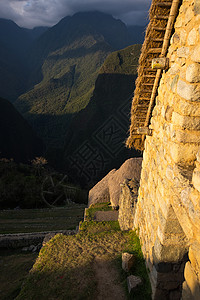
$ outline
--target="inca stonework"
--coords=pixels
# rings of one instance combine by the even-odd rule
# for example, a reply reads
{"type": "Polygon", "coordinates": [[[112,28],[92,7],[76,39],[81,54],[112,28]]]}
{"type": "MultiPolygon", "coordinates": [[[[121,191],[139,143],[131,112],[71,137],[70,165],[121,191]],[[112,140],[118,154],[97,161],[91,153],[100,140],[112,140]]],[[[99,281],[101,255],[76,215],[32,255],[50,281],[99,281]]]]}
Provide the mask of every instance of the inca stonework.
{"type": "Polygon", "coordinates": [[[144,256],[149,270],[153,292],[153,299],[162,300],[166,299],[199,300],[200,296],[200,0],[183,0],[174,27],[175,31],[171,39],[170,45],[167,56],[169,60],[169,69],[163,72],[151,120],[152,136],[147,136],[145,142],[145,149],[143,155],[142,169],[138,200],[133,227],[138,228],[144,256]]]}

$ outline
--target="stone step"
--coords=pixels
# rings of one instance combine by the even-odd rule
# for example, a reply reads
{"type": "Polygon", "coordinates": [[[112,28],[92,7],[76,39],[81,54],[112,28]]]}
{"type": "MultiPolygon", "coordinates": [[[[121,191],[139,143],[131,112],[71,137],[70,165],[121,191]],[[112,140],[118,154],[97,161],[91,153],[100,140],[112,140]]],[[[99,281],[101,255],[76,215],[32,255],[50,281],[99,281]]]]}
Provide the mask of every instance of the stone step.
{"type": "Polygon", "coordinates": [[[107,221],[117,221],[118,219],[118,211],[96,211],[94,217],[94,221],[100,222],[107,221]]]}

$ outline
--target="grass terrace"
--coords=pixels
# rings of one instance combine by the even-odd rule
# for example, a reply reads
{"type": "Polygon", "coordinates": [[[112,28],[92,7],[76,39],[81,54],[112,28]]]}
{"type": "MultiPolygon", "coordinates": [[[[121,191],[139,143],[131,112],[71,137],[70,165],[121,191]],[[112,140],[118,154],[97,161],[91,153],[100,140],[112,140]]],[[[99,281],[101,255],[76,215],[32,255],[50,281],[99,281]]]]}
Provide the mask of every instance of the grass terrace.
{"type": "MultiPolygon", "coordinates": [[[[108,297],[113,297],[113,299],[126,299],[146,300],[151,299],[151,290],[138,237],[134,231],[126,231],[122,232],[117,221],[103,222],[95,222],[91,220],[85,221],[80,225],[80,230],[78,234],[73,236],[67,236],[59,234],[53,238],[42,248],[34,265],[23,285],[20,293],[16,299],[18,300],[25,299],[60,299],[58,300],[67,299],[111,299],[108,297]],[[134,298],[130,298],[127,290],[126,277],[131,274],[137,275],[141,277],[143,281],[143,285],[135,291],[134,298]],[[121,269],[121,257],[123,251],[135,254],[135,263],[129,275],[121,269]]],[[[105,210],[110,209],[108,204],[94,206],[87,211],[88,216],[92,216],[95,210],[105,210]]]]}

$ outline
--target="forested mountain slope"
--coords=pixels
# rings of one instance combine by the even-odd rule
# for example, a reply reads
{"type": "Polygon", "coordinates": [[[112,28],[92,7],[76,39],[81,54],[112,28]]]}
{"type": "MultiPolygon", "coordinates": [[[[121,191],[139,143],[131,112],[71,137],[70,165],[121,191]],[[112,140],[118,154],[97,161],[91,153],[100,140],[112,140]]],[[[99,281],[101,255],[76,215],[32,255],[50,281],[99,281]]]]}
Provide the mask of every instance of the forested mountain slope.
{"type": "Polygon", "coordinates": [[[22,162],[30,162],[34,157],[43,155],[43,144],[41,140],[37,137],[28,123],[19,113],[10,102],[0,97],[0,158],[6,158],[11,159],[12,157],[15,161],[22,162]]]}
{"type": "Polygon", "coordinates": [[[140,154],[125,148],[125,139],[126,141],[129,122],[131,101],[135,85],[134,84],[137,74],[138,59],[140,54],[141,45],[133,45],[121,50],[113,52],[108,56],[100,70],[95,85],[94,92],[87,107],[75,115],[68,129],[66,138],[63,161],[65,164],[65,169],[69,172],[72,177],[77,179],[85,185],[91,186],[106,174],[111,168],[117,168],[129,157],[137,156],[140,154]]]}
{"type": "Polygon", "coordinates": [[[30,52],[29,58],[31,73],[29,77],[29,84],[36,84],[28,92],[20,96],[15,103],[18,110],[27,118],[30,123],[45,141],[48,147],[62,147],[69,122],[73,114],[79,112],[87,106],[93,93],[95,81],[98,75],[99,70],[108,54],[114,50],[122,48],[133,43],[133,39],[124,23],[115,19],[110,15],[98,12],[88,12],[86,13],[78,13],[71,17],[66,17],[53,27],[48,30],[36,41],[30,52]]]}

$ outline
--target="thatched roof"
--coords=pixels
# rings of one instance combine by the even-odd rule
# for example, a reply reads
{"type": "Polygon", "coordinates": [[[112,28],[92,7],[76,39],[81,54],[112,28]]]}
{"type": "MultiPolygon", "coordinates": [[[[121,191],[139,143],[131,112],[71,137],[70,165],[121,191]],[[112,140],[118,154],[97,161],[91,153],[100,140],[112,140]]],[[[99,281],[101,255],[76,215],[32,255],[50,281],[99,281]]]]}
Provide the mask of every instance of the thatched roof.
{"type": "Polygon", "coordinates": [[[129,148],[133,147],[139,150],[143,150],[145,135],[138,134],[138,128],[143,127],[148,127],[151,114],[158,88],[159,82],[162,72],[162,70],[155,70],[151,68],[152,58],[165,57],[169,46],[169,41],[171,37],[174,23],[176,17],[178,12],[181,0],[161,1],[163,0],[152,0],[149,16],[150,21],[146,31],[145,40],[143,44],[139,61],[138,74],[136,82],[136,86],[132,103],[131,114],[131,118],[130,135],[126,143],[129,148]]]}

